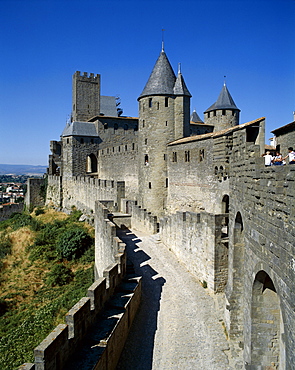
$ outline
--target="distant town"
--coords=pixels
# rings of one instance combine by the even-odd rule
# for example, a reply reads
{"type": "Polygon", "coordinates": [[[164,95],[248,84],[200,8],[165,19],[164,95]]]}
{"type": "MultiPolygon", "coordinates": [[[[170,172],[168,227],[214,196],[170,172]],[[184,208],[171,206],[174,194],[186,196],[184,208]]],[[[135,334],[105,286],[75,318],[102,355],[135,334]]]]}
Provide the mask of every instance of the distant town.
{"type": "Polygon", "coordinates": [[[26,182],[28,178],[35,177],[43,177],[41,176],[18,175],[9,174],[0,175],[0,207],[5,204],[18,203],[24,203],[24,198],[26,191],[26,182]]]}

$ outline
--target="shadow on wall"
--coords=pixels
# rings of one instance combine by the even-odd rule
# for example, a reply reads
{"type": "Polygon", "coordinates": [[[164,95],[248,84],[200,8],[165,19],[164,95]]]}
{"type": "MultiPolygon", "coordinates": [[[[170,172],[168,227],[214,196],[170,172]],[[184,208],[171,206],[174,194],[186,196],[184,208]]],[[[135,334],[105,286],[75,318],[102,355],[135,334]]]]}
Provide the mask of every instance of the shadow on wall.
{"type": "Polygon", "coordinates": [[[157,329],[158,312],[160,308],[160,300],[163,286],[166,281],[163,277],[157,277],[157,272],[146,263],[151,258],[141,249],[137,245],[141,240],[128,229],[116,231],[118,236],[126,245],[127,257],[134,265],[135,272],[138,276],[142,276],[142,301],[134,321],[117,367],[117,370],[128,370],[133,369],[148,370],[152,369],[154,342],[155,333],[157,329]]]}

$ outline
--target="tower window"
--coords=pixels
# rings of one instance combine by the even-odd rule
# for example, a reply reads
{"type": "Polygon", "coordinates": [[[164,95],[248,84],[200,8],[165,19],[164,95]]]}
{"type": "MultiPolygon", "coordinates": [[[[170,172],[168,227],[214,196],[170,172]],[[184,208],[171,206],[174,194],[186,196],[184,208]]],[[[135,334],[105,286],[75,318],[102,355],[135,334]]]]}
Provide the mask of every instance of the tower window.
{"type": "Polygon", "coordinates": [[[166,184],[165,185],[167,189],[168,187],[168,178],[166,178],[166,184]]]}
{"type": "Polygon", "coordinates": [[[118,148],[118,152],[120,152],[120,145],[118,148]]]}
{"type": "Polygon", "coordinates": [[[168,126],[168,121],[166,121],[166,126],[168,126]]]}
{"type": "Polygon", "coordinates": [[[226,115],[226,110],[222,110],[222,115],[226,115]]]}
{"type": "Polygon", "coordinates": [[[185,151],[185,162],[190,162],[190,151],[185,151]]]}
{"type": "Polygon", "coordinates": [[[142,127],[145,127],[145,120],[143,120],[142,123],[142,127]]]}
{"type": "Polygon", "coordinates": [[[149,182],[149,189],[151,189],[151,182],[149,182]]]}
{"type": "Polygon", "coordinates": [[[149,102],[149,108],[153,107],[152,106],[152,98],[149,98],[148,104],[149,102]]]}
{"type": "Polygon", "coordinates": [[[145,145],[147,145],[147,137],[145,140],[145,145]]]}
{"type": "Polygon", "coordinates": [[[107,154],[109,154],[109,148],[107,148],[107,154]]]}
{"type": "Polygon", "coordinates": [[[159,102],[157,102],[157,110],[159,110],[159,102]]]}
{"type": "Polygon", "coordinates": [[[91,138],[91,144],[95,143],[94,142],[93,138],[92,140],[91,138]]]}
{"type": "Polygon", "coordinates": [[[213,111],[213,116],[216,116],[216,111],[213,111]]]}
{"type": "Polygon", "coordinates": [[[164,162],[166,159],[166,154],[164,154],[164,162]]]}
{"type": "Polygon", "coordinates": [[[200,149],[199,152],[199,160],[200,162],[204,160],[204,149],[200,149]]]}
{"type": "Polygon", "coordinates": [[[80,140],[81,145],[82,144],[84,144],[84,139],[82,137],[80,140]]]}
{"type": "Polygon", "coordinates": [[[207,117],[210,118],[210,112],[208,112],[207,117]]]}
{"type": "Polygon", "coordinates": [[[149,165],[149,161],[148,156],[146,153],[144,160],[145,165],[148,166],[149,165]]]}
{"type": "Polygon", "coordinates": [[[125,146],[125,151],[127,151],[128,147],[127,148],[127,143],[125,146]]]}
{"type": "Polygon", "coordinates": [[[135,144],[133,142],[132,144],[132,150],[136,149],[135,148],[135,144]]]}
{"type": "Polygon", "coordinates": [[[172,155],[172,162],[177,162],[177,152],[173,152],[172,155]]]}
{"type": "Polygon", "coordinates": [[[115,123],[114,126],[114,130],[117,130],[118,128],[118,124],[115,123]]]}
{"type": "Polygon", "coordinates": [[[69,138],[67,138],[67,144],[69,144],[69,138]]]}
{"type": "Polygon", "coordinates": [[[165,97],[165,107],[168,107],[169,106],[168,103],[169,102],[168,97],[165,97]]]}

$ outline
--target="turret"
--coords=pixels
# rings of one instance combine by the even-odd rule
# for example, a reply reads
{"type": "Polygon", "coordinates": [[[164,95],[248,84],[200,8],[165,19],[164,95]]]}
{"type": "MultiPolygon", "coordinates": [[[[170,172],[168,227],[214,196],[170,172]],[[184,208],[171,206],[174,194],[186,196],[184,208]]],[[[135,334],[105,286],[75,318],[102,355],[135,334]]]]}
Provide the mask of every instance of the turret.
{"type": "Polygon", "coordinates": [[[212,105],[204,112],[205,118],[205,124],[214,125],[214,132],[219,131],[235,126],[239,124],[239,115],[240,109],[238,109],[234,102],[229,92],[225,83],[216,102],[212,105]]]}
{"type": "Polygon", "coordinates": [[[180,71],[176,77],[163,48],[143,91],[138,99],[139,103],[139,128],[138,139],[139,161],[139,193],[140,205],[156,215],[161,215],[164,211],[166,202],[168,182],[167,177],[167,160],[166,149],[168,143],[185,136],[189,136],[190,112],[190,95],[180,71]]]}

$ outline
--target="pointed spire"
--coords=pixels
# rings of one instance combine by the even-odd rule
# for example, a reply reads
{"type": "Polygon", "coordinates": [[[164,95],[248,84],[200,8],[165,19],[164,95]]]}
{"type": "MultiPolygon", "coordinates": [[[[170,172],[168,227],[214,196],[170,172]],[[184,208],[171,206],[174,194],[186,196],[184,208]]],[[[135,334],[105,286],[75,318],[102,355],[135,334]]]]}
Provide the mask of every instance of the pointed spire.
{"type": "Polygon", "coordinates": [[[179,64],[178,75],[174,86],[173,93],[176,95],[183,95],[191,97],[191,95],[188,89],[187,88],[182,75],[180,71],[180,62],[179,64]]]}
{"type": "Polygon", "coordinates": [[[195,109],[194,110],[192,114],[191,113],[190,121],[196,123],[204,123],[200,118],[195,109]]]}
{"type": "Polygon", "coordinates": [[[216,102],[207,109],[204,113],[209,112],[214,110],[227,109],[237,110],[240,111],[237,107],[227,88],[225,82],[218,98],[216,102]]]}
{"type": "Polygon", "coordinates": [[[162,50],[158,58],[150,76],[144,88],[144,89],[139,98],[146,96],[153,95],[173,95],[173,88],[175,83],[176,77],[168,59],[165,52],[162,50]]]}

